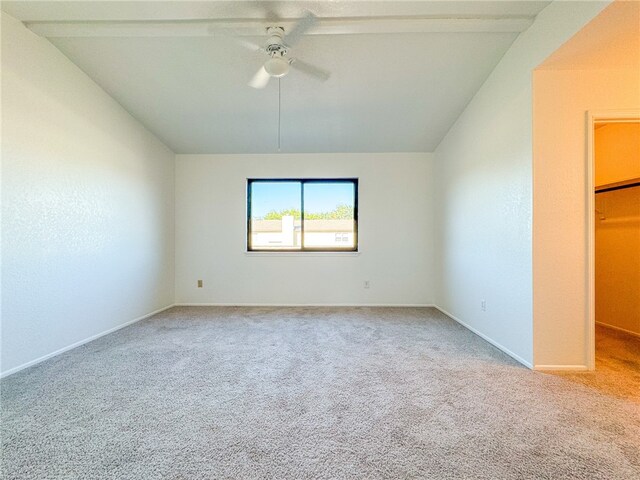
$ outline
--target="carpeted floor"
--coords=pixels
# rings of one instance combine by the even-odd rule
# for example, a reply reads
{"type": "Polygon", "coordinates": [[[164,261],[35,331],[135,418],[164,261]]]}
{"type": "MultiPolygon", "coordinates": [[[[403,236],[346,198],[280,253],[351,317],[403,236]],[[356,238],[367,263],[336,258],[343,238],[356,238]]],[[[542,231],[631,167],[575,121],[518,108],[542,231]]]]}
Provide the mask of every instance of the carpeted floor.
{"type": "MultiPolygon", "coordinates": [[[[596,325],[596,368],[595,372],[579,373],[555,373],[575,382],[585,385],[606,395],[622,397],[640,403],[640,338],[617,330],[596,325]]],[[[640,410],[637,410],[636,415],[640,417],[640,410]]]]}
{"type": "Polygon", "coordinates": [[[2,380],[2,469],[6,479],[157,479],[254,479],[422,478],[441,479],[635,479],[640,478],[640,382],[631,376],[610,385],[594,374],[550,375],[528,370],[434,309],[422,308],[239,308],[177,307],[2,380]]]}

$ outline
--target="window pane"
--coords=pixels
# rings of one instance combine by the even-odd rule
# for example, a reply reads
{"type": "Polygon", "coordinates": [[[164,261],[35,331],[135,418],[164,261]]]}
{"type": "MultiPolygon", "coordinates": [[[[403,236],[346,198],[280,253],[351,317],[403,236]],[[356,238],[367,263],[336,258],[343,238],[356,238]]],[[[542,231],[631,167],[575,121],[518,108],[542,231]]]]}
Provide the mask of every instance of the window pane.
{"type": "Polygon", "coordinates": [[[256,182],[251,183],[251,249],[299,249],[301,245],[301,182],[256,182]]]}
{"type": "Polygon", "coordinates": [[[354,207],[355,203],[355,187],[353,182],[324,182],[320,183],[308,182],[304,184],[304,248],[335,248],[354,249],[356,240],[355,235],[354,207]]]}

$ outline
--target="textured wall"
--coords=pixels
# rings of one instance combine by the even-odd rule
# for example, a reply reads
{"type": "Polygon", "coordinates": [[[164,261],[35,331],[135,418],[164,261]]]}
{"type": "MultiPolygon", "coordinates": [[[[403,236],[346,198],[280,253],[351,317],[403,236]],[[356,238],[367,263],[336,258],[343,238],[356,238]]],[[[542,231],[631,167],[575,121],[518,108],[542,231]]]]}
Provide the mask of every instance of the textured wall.
{"type": "Polygon", "coordinates": [[[176,301],[191,303],[289,304],[429,304],[433,302],[433,193],[430,154],[288,154],[284,155],[177,155],[176,160],[176,301]],[[246,178],[354,177],[359,177],[359,254],[303,254],[246,253],[246,178]],[[204,280],[204,288],[196,288],[198,278],[204,280]],[[370,289],[364,289],[364,280],[370,280],[370,289]]]}
{"type": "Polygon", "coordinates": [[[587,216],[595,213],[587,211],[586,130],[585,112],[593,111],[640,109],[640,70],[619,70],[596,69],[592,70],[539,70],[535,72],[534,135],[535,160],[534,177],[534,257],[535,347],[536,365],[570,365],[585,366],[588,358],[587,331],[587,216]]]}
{"type": "Polygon", "coordinates": [[[436,179],[438,204],[436,220],[437,266],[439,281],[436,303],[525,363],[531,365],[533,361],[531,225],[532,221],[532,98],[531,75],[534,68],[603,8],[606,2],[554,2],[539,14],[534,24],[517,39],[436,150],[436,179]],[[481,299],[486,300],[486,311],[481,308],[481,299]]]}
{"type": "Polygon", "coordinates": [[[174,220],[173,199],[174,155],[127,113],[110,97],[47,41],[36,36],[10,17],[2,15],[2,340],[2,371],[6,372],[172,303],[174,292],[174,220]]]}

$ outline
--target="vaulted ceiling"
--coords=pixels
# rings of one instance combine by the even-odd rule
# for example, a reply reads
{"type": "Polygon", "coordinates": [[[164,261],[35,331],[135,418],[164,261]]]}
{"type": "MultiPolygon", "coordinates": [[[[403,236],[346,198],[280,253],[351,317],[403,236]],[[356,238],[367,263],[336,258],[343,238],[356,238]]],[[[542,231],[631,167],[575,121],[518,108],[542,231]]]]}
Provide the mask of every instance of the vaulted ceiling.
{"type": "Polygon", "coordinates": [[[503,1],[371,2],[154,2],[4,2],[1,8],[49,40],[176,153],[268,153],[278,151],[278,128],[282,152],[386,152],[433,151],[519,33],[531,24],[536,14],[550,2],[503,1]],[[320,23],[293,48],[292,55],[331,72],[331,76],[325,83],[294,70],[279,81],[273,79],[263,91],[248,87],[247,82],[266,59],[265,53],[248,51],[237,39],[263,44],[266,26],[282,24],[286,29],[307,10],[317,15],[320,23]]]}

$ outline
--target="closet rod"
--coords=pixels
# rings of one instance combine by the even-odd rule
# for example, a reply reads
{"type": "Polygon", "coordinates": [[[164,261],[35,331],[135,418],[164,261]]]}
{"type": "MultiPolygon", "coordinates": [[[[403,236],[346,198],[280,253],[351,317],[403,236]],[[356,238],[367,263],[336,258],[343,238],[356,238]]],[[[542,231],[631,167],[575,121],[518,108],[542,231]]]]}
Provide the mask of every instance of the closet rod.
{"type": "Polygon", "coordinates": [[[636,182],[614,186],[602,188],[595,191],[595,194],[603,193],[617,190],[631,188],[640,186],[640,181],[636,182]]]}

